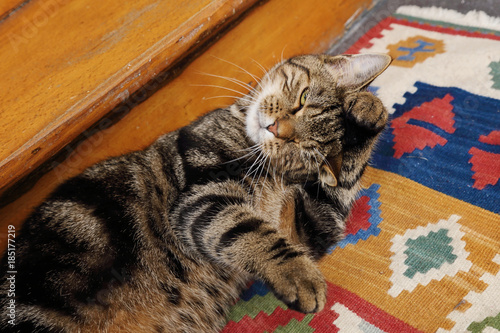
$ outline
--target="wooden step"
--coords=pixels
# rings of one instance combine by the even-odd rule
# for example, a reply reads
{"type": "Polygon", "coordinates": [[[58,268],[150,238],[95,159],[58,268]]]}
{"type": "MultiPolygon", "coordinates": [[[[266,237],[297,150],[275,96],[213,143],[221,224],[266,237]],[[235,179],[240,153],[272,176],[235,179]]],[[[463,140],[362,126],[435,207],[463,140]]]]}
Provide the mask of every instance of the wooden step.
{"type": "MultiPolygon", "coordinates": [[[[204,53],[191,63],[180,75],[125,115],[119,122],[109,127],[110,119],[104,118],[95,127],[103,129],[90,136],[76,147],[66,149],[70,153],[68,158],[42,177],[29,191],[12,203],[0,209],[0,230],[7,230],[7,225],[11,224],[19,228],[22,222],[33,208],[59,184],[66,179],[79,173],[89,166],[103,159],[146,147],[161,135],[185,125],[207,111],[230,104],[234,98],[211,98],[216,96],[233,95],[237,97],[237,93],[211,86],[222,86],[244,92],[242,88],[223,79],[203,74],[226,76],[254,84],[256,79],[244,72],[242,68],[256,76],[261,76],[263,72],[261,66],[268,68],[278,62],[281,58],[299,54],[325,52],[345,30],[345,24],[372,4],[371,0],[344,1],[340,0],[271,0],[254,9],[236,26],[223,36],[204,53]]],[[[150,87],[147,83],[143,88],[147,91],[150,87]]],[[[127,102],[121,106],[127,109],[127,102]]],[[[130,103],[135,104],[132,96],[130,103]]],[[[121,112],[119,107],[116,112],[121,112]]]]}
{"type": "Polygon", "coordinates": [[[0,24],[0,101],[0,193],[46,161],[142,86],[190,55],[195,47],[207,41],[254,4],[258,0],[204,0],[164,1],[142,0],[129,1],[57,0],[33,0],[26,2],[15,0],[2,0],[0,15],[4,17],[0,24]]]}

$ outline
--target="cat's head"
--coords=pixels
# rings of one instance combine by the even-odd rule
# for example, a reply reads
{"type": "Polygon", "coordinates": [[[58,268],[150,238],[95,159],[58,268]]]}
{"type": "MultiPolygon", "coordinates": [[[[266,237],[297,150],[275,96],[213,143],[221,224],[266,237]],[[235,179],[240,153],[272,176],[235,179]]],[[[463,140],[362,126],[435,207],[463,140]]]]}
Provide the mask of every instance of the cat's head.
{"type": "Polygon", "coordinates": [[[389,65],[391,57],[381,54],[335,56],[323,55],[308,55],[293,57],[278,64],[267,73],[249,97],[251,101],[247,106],[246,127],[248,137],[261,147],[262,152],[268,157],[275,170],[289,179],[318,178],[329,185],[336,186],[342,158],[342,141],[344,134],[343,116],[344,112],[344,100],[347,95],[357,92],[367,85],[389,65]]]}

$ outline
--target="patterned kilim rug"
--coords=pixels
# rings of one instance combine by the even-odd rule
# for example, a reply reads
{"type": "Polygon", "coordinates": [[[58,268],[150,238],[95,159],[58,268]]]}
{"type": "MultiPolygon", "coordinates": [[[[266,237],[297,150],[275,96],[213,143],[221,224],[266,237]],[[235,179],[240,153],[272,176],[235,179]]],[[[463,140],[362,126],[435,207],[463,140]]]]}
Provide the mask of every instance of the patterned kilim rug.
{"type": "Polygon", "coordinates": [[[465,15],[449,10],[405,6],[400,8],[394,15],[382,21],[353,45],[347,53],[381,52],[391,54],[394,60],[390,68],[371,85],[370,90],[380,97],[389,109],[392,117],[364,178],[364,188],[352,214],[345,237],[319,264],[327,280],[329,289],[327,305],[322,313],[306,315],[289,310],[261,283],[255,282],[233,308],[224,332],[465,332],[500,332],[500,169],[500,20],[475,12],[465,15]]]}

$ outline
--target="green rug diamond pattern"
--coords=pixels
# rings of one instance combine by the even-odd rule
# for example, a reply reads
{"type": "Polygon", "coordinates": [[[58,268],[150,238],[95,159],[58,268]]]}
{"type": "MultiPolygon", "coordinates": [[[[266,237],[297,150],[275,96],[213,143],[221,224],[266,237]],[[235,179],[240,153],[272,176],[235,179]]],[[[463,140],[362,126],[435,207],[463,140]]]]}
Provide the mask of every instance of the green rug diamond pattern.
{"type": "Polygon", "coordinates": [[[417,272],[425,274],[426,273],[433,268],[440,268],[445,262],[452,263],[457,259],[457,256],[452,253],[453,248],[450,244],[452,240],[447,234],[449,230],[441,229],[437,232],[431,232],[426,236],[421,236],[416,239],[408,239],[406,243],[407,249],[404,253],[409,257],[404,262],[408,267],[404,274],[409,278],[413,278],[417,272]]]}

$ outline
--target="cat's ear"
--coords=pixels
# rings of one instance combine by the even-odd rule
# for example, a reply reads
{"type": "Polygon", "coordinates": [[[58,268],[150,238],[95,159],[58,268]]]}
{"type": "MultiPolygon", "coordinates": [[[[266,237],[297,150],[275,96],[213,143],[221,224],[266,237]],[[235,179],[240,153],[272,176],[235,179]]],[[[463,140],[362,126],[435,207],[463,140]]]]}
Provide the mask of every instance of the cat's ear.
{"type": "Polygon", "coordinates": [[[321,182],[330,186],[333,187],[337,186],[340,175],[341,168],[343,156],[342,151],[340,153],[334,156],[328,156],[326,162],[321,166],[319,178],[321,182]]]}
{"type": "Polygon", "coordinates": [[[370,83],[388,67],[392,60],[392,59],[389,55],[383,54],[369,53],[371,54],[344,55],[336,56],[327,58],[325,62],[331,66],[327,66],[337,79],[337,85],[347,88],[347,92],[354,92],[362,88],[370,83]]]}

